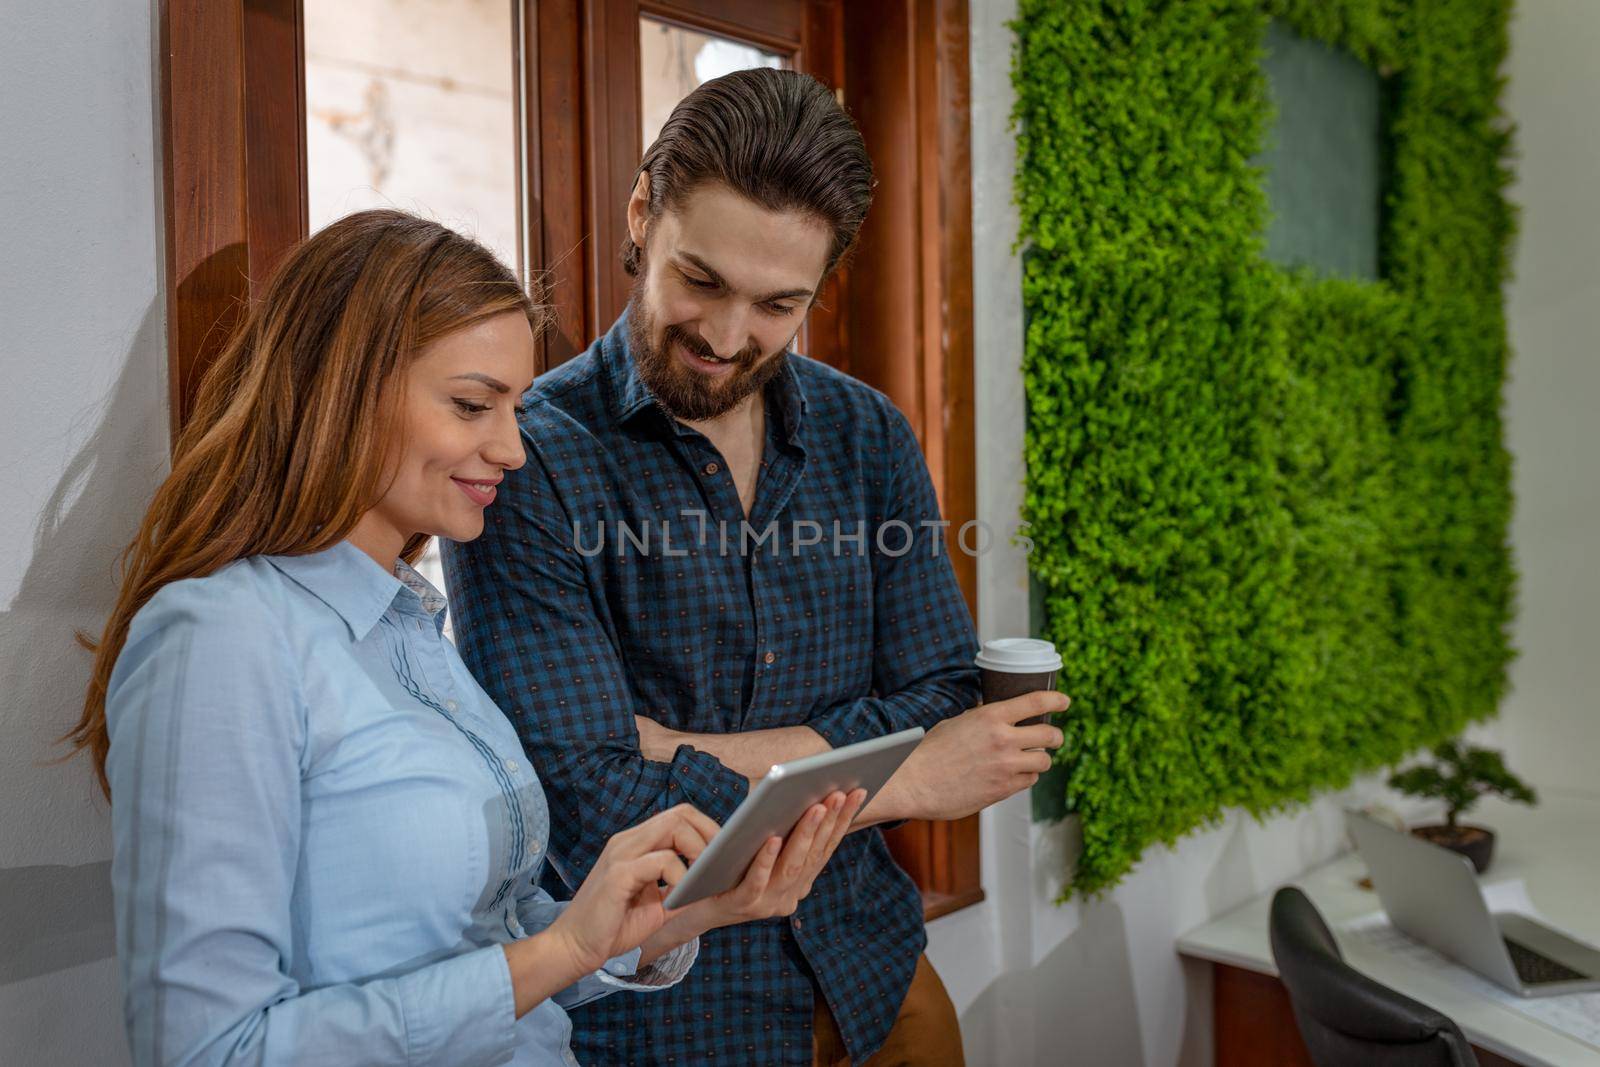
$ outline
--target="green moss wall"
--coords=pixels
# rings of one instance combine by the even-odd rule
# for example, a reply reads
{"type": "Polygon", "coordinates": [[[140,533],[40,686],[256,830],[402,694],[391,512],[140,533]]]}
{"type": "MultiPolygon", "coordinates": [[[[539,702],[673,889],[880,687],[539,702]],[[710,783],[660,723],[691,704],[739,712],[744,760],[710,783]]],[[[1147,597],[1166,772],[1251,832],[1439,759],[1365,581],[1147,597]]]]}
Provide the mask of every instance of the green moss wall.
{"type": "Polygon", "coordinates": [[[1505,688],[1514,579],[1506,542],[1511,500],[1500,413],[1507,352],[1501,296],[1514,220],[1503,196],[1509,139],[1496,109],[1509,3],[1504,0],[1021,0],[1015,68],[1026,326],[1026,504],[1034,577],[1044,593],[1044,630],[1066,657],[1063,686],[1074,698],[1056,787],[1082,824],[1083,850],[1063,894],[1111,887],[1152,843],[1170,843],[1236,806],[1261,816],[1384,765],[1494,713],[1505,688]],[[1256,160],[1273,117],[1260,58],[1269,17],[1348,51],[1383,75],[1385,176],[1378,281],[1342,280],[1283,270],[1262,255],[1268,208],[1256,160]]]}

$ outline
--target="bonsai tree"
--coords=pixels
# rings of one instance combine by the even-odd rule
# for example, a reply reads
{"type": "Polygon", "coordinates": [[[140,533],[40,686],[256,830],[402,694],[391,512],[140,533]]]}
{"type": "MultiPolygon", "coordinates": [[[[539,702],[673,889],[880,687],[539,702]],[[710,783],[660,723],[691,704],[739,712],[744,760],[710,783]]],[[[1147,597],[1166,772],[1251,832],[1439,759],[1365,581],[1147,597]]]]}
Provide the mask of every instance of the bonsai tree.
{"type": "Polygon", "coordinates": [[[1489,749],[1466,746],[1457,740],[1440,743],[1431,751],[1438,763],[1419,765],[1392,775],[1388,781],[1390,787],[1412,796],[1443,799],[1447,806],[1447,826],[1453,831],[1458,828],[1458,818],[1470,810],[1484,795],[1495,794],[1512,801],[1532,805],[1537,803],[1537,793],[1507,769],[1500,753],[1489,749]]]}

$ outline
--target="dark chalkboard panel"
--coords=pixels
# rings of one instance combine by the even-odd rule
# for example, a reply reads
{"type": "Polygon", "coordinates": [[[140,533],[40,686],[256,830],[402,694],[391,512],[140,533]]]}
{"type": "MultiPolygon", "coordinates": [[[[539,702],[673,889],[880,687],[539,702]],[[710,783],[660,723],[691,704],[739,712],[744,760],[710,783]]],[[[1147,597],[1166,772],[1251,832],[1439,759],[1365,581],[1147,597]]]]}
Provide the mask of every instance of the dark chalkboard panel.
{"type": "Polygon", "coordinates": [[[1349,53],[1298,35],[1274,19],[1268,26],[1264,64],[1277,117],[1258,162],[1264,167],[1270,218],[1265,237],[1268,259],[1287,266],[1308,266],[1324,274],[1361,278],[1377,278],[1383,177],[1380,76],[1349,53]]]}

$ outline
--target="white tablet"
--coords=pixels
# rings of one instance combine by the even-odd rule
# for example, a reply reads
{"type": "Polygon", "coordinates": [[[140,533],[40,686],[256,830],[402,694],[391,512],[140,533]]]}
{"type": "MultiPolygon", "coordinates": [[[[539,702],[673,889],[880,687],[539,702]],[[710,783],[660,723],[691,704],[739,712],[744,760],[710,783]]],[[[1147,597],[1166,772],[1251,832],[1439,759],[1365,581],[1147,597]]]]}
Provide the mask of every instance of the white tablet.
{"type": "Polygon", "coordinates": [[[847,794],[860,787],[868,792],[863,809],[922,739],[925,730],[914,728],[773,766],[766,777],[762,778],[665,900],[666,908],[682,907],[738,886],[763,844],[772,836],[787,837],[807,809],[836,791],[847,794]]]}

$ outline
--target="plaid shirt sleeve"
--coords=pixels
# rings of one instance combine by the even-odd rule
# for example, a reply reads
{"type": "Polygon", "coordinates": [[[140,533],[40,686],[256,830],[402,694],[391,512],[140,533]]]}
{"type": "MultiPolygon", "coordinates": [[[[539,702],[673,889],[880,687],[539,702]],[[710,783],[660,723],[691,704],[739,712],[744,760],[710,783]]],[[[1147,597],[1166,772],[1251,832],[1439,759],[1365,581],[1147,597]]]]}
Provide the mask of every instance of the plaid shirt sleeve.
{"type": "Polygon", "coordinates": [[[573,539],[574,525],[534,444],[527,441],[528,461],[520,470],[508,472],[496,503],[486,511],[484,535],[469,543],[445,543],[444,556],[450,587],[463,593],[455,598],[457,647],[470,669],[516,727],[531,760],[547,785],[552,808],[551,861],[569,886],[579,885],[612,835],[678,803],[686,802],[724,823],[747,795],[748,781],[709,754],[681,746],[671,764],[645,760],[641,752],[624,660],[573,539]]]}
{"type": "Polygon", "coordinates": [[[974,660],[977,649],[969,614],[950,563],[936,493],[912,429],[898,410],[888,408],[891,469],[886,504],[878,525],[895,527],[872,539],[874,576],[873,695],[826,707],[805,723],[835,748],[917,726],[927,729],[978,704],[980,692],[974,660]]]}

